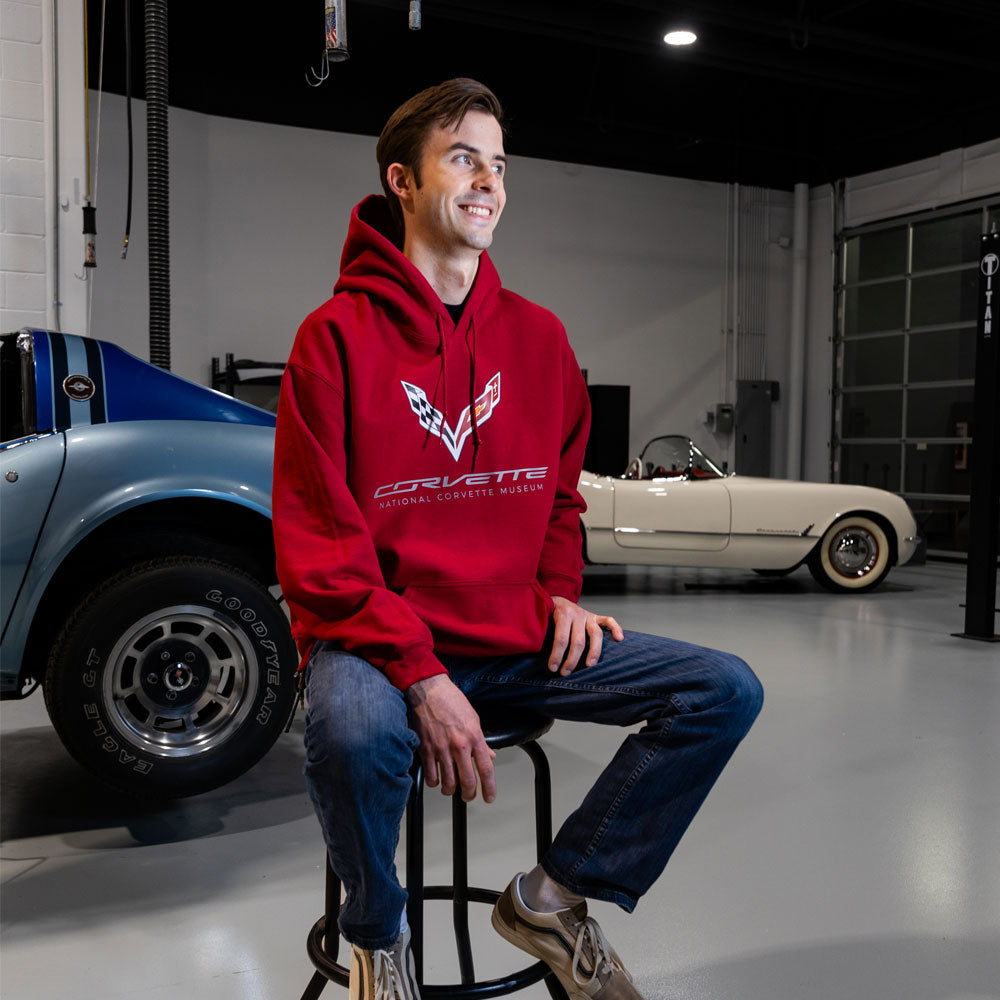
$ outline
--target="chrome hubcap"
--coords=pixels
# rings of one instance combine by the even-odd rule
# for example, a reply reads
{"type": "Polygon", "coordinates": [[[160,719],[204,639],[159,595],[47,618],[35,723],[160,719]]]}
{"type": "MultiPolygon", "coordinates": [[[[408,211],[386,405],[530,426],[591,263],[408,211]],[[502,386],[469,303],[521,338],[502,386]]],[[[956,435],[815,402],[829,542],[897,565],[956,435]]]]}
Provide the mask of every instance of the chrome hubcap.
{"type": "Polygon", "coordinates": [[[124,632],[111,653],[104,681],[104,694],[114,728],[132,744],[140,744],[145,751],[162,756],[183,757],[208,751],[224,742],[249,714],[258,686],[257,656],[247,634],[235,622],[211,607],[177,606],[161,609],[136,622],[124,632]]]}
{"type": "Polygon", "coordinates": [[[854,578],[864,577],[874,569],[879,559],[879,546],[877,540],[869,531],[857,526],[849,526],[837,533],[831,541],[828,551],[830,564],[836,572],[844,576],[854,578]]]}

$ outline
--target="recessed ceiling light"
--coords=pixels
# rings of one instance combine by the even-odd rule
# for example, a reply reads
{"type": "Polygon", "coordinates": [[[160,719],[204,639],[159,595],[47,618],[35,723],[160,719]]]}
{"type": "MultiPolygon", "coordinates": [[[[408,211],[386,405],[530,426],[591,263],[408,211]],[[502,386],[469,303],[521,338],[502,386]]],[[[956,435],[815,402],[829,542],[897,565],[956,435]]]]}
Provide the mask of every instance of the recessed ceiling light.
{"type": "Polygon", "coordinates": [[[697,35],[693,32],[689,30],[673,30],[664,35],[664,42],[669,45],[678,46],[684,46],[693,44],[697,39],[697,35]]]}

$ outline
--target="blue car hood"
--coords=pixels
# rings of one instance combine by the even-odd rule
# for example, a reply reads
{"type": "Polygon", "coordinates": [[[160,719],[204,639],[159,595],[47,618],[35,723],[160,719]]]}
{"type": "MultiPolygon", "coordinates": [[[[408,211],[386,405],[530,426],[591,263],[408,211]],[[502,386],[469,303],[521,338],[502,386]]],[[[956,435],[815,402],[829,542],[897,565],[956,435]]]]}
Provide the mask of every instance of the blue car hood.
{"type": "Polygon", "coordinates": [[[275,414],[182,378],[139,359],[111,343],[85,337],[35,329],[29,331],[33,340],[37,431],[61,431],[76,426],[109,422],[155,419],[196,420],[275,426],[275,414]]]}

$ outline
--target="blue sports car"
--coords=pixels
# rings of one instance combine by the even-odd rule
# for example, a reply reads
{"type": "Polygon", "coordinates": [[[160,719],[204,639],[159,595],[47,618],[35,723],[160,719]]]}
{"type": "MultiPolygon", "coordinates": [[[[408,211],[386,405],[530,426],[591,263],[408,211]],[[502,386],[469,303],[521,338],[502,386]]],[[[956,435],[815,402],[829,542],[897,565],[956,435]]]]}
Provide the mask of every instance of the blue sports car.
{"type": "Polygon", "coordinates": [[[271,748],[294,705],[297,656],[277,591],[269,509],[275,415],[161,370],[104,341],[37,330],[25,330],[0,337],[2,488],[2,622],[0,696],[22,698],[41,685],[51,720],[71,755],[101,778],[134,794],[165,797],[187,795],[216,787],[246,770],[271,748]]]}

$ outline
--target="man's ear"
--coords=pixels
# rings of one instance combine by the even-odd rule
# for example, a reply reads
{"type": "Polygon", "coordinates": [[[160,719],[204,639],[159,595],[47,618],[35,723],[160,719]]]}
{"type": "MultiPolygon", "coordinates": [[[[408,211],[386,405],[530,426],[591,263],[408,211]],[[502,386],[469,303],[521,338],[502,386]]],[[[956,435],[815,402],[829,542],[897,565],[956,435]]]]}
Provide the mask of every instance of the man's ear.
{"type": "Polygon", "coordinates": [[[412,170],[399,163],[391,163],[387,169],[387,182],[390,189],[400,200],[402,206],[407,207],[412,203],[413,191],[415,184],[412,170]]]}

